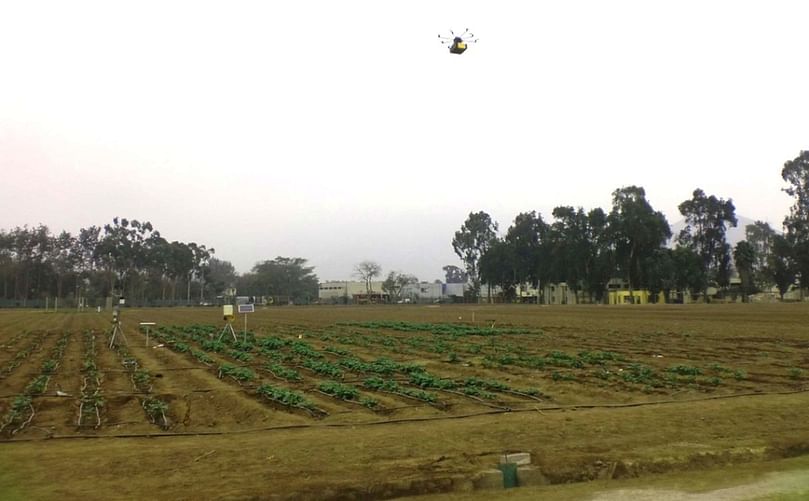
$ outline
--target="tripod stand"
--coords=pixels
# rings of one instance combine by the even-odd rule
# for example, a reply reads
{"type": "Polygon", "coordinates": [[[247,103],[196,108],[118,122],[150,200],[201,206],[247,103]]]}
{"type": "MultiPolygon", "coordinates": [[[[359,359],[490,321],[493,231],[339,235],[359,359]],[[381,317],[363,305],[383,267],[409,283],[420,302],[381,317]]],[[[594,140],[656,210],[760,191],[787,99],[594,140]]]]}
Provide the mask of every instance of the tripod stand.
{"type": "Polygon", "coordinates": [[[234,341],[238,341],[234,330],[231,322],[229,321],[228,320],[225,326],[221,332],[217,340],[221,341],[224,335],[229,332],[233,338],[234,341]]]}
{"type": "Polygon", "coordinates": [[[125,344],[128,345],[128,342],[122,328],[121,323],[117,316],[113,321],[113,326],[111,330],[111,336],[109,348],[112,349],[115,343],[116,337],[119,333],[123,339],[125,344]]]}

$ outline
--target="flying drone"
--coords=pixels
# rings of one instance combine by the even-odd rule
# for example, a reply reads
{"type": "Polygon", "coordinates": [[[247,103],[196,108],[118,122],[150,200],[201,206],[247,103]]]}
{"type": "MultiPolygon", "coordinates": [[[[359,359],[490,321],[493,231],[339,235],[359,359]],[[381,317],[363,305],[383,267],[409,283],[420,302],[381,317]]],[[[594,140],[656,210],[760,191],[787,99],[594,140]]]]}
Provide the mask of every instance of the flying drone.
{"type": "Polygon", "coordinates": [[[453,54],[462,54],[467,49],[467,45],[471,43],[477,43],[478,39],[466,28],[464,32],[457,36],[451,29],[450,32],[450,36],[443,36],[439,33],[438,37],[440,40],[441,44],[449,45],[449,52],[453,54]]]}

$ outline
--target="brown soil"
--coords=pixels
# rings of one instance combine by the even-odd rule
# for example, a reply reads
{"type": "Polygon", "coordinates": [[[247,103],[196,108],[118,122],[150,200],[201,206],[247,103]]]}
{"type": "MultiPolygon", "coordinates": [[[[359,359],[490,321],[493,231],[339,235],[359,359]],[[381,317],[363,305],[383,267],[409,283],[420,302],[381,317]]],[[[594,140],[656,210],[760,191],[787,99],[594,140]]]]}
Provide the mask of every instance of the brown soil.
{"type": "MultiPolygon", "coordinates": [[[[101,333],[110,326],[100,315],[0,311],[0,344],[14,336],[21,325],[50,330],[41,349],[1,382],[0,412],[6,413],[10,401],[33,377],[60,335],[72,332],[63,360],[44,397],[36,397],[37,414],[30,427],[0,443],[0,489],[31,499],[83,496],[90,499],[159,497],[164,498],[381,498],[417,493],[473,489],[481,472],[494,467],[502,451],[529,451],[547,483],[642,476],[652,473],[799,455],[809,451],[809,426],[803,416],[809,397],[806,392],[809,309],[804,305],[693,305],[642,307],[540,307],[534,306],[298,308],[270,308],[250,316],[250,326],[257,334],[304,340],[318,349],[334,345],[368,361],[381,357],[424,365],[432,374],[460,381],[472,376],[496,379],[517,388],[540,388],[542,401],[503,392],[489,403],[438,390],[440,405],[432,406],[397,396],[362,390],[378,399],[387,412],[377,412],[315,392],[316,384],[327,379],[301,368],[302,383],[285,383],[258,369],[267,361],[259,358],[248,364],[265,382],[301,392],[330,414],[320,419],[267,402],[254,393],[255,383],[239,385],[188,355],[146,345],[144,337],[128,326],[155,320],[159,325],[220,324],[218,310],[126,310],[124,317],[130,354],[154,376],[150,394],[169,402],[170,427],[167,431],[149,422],[131,380],[117,353],[108,349],[104,335],[98,335],[97,350],[105,402],[102,425],[98,430],[76,429],[77,398],[51,396],[57,387],[77,396],[83,354],[81,336],[88,328],[101,333]],[[489,323],[532,329],[532,334],[441,338],[443,352],[406,344],[417,336],[435,342],[434,335],[345,325],[340,322],[380,320],[466,324],[472,313],[489,323]],[[496,355],[513,354],[538,357],[557,351],[574,355],[584,350],[616,352],[624,359],[605,366],[614,373],[602,380],[596,366],[531,368],[491,362],[496,355]],[[701,368],[700,379],[657,386],[628,382],[616,374],[640,363],[663,376],[676,364],[701,368]],[[337,334],[370,340],[368,345],[340,344],[337,334]],[[497,405],[510,407],[514,412],[496,411],[497,405]],[[97,437],[83,440],[57,437],[97,437]]],[[[343,381],[358,384],[364,376],[347,373],[343,381]]],[[[216,354],[216,362],[234,362],[226,355],[216,354]]]]}

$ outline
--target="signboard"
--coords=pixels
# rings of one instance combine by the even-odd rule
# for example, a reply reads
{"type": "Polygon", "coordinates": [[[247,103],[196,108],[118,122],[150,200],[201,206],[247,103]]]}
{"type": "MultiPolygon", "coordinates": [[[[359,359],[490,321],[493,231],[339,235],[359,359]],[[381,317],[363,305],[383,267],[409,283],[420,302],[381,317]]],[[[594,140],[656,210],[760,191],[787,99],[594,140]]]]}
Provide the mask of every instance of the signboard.
{"type": "Polygon", "coordinates": [[[243,314],[249,313],[253,313],[254,311],[254,304],[239,304],[238,307],[238,313],[243,314]]]}

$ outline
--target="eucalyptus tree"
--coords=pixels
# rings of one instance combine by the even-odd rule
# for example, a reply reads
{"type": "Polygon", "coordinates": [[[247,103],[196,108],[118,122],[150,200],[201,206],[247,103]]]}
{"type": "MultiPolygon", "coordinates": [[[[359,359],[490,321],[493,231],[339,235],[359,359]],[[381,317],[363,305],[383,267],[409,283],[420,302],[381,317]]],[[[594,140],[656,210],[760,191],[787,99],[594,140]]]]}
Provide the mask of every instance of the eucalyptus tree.
{"type": "Polygon", "coordinates": [[[678,236],[678,244],[692,249],[699,257],[701,262],[701,270],[704,275],[703,296],[707,302],[707,287],[710,282],[715,282],[722,287],[729,285],[731,257],[731,249],[726,240],[726,232],[727,226],[735,227],[737,223],[735,208],[731,199],[725,200],[712,195],[707,197],[702,189],[694,189],[692,198],[681,203],[678,207],[680,212],[685,218],[686,225],[678,236]]]}
{"type": "Polygon", "coordinates": [[[760,221],[755,221],[755,223],[746,226],[745,231],[746,241],[750,244],[753,249],[755,258],[752,267],[753,281],[758,289],[764,290],[769,288],[775,284],[769,266],[773,250],[774,239],[777,233],[768,223],[760,221]]]}
{"type": "Polygon", "coordinates": [[[479,297],[481,281],[479,266],[480,257],[489,249],[496,238],[498,226],[487,213],[480,211],[470,213],[460,230],[456,231],[452,243],[453,249],[462,261],[469,276],[475,298],[479,297]]]}
{"type": "Polygon", "coordinates": [[[314,272],[314,267],[308,266],[306,259],[297,257],[292,258],[279,256],[272,260],[266,260],[255,264],[252,270],[252,283],[254,295],[277,296],[286,298],[289,302],[300,303],[309,303],[313,297],[317,297],[318,291],[318,279],[314,272]]]}
{"type": "Polygon", "coordinates": [[[57,236],[52,236],[48,259],[55,275],[55,293],[56,297],[63,297],[63,290],[65,282],[71,280],[76,283],[78,266],[80,261],[80,256],[77,252],[76,245],[76,240],[70,233],[63,231],[57,236]]]}
{"type": "Polygon", "coordinates": [[[787,237],[780,235],[776,235],[773,240],[773,244],[771,256],[768,265],[768,269],[773,281],[778,289],[782,301],[786,293],[791,285],[795,282],[797,269],[794,257],[793,247],[787,237]]]}
{"type": "Polygon", "coordinates": [[[789,215],[784,219],[784,226],[786,230],[786,237],[792,247],[792,252],[794,261],[795,273],[800,282],[802,297],[803,291],[809,284],[809,151],[803,151],[794,159],[786,162],[781,173],[782,179],[789,184],[783,190],[794,199],[789,215]]]}
{"type": "Polygon", "coordinates": [[[521,283],[517,276],[517,271],[518,263],[514,245],[504,239],[495,239],[481,256],[478,263],[478,270],[480,279],[487,284],[498,286],[502,289],[503,293],[504,299],[511,300],[515,297],[516,290],[516,286],[521,283]]]}
{"type": "Polygon", "coordinates": [[[504,240],[511,248],[510,266],[514,269],[512,280],[517,284],[529,283],[536,287],[550,277],[550,263],[546,246],[546,242],[549,232],[549,228],[540,214],[534,211],[520,213],[516,216],[514,222],[508,229],[504,240]]]}
{"type": "Polygon", "coordinates": [[[608,217],[609,233],[614,250],[614,256],[618,271],[629,281],[630,290],[643,286],[641,263],[662,247],[671,236],[669,224],[662,213],[654,210],[646,198],[645,189],[636,185],[617,189],[613,192],[612,209],[608,217]]]}
{"type": "Polygon", "coordinates": [[[151,236],[159,237],[159,232],[155,231],[151,223],[115,217],[112,224],[107,224],[103,227],[104,235],[96,246],[95,255],[106,267],[110,275],[110,288],[114,289],[116,284],[119,284],[119,289],[123,294],[137,274],[145,268],[147,261],[147,256],[145,242],[151,236]]]}
{"type": "Polygon", "coordinates": [[[212,257],[203,265],[202,271],[204,288],[214,297],[222,293],[226,288],[235,286],[238,277],[235,268],[231,262],[212,257]]]}
{"type": "Polygon", "coordinates": [[[735,266],[740,278],[744,302],[748,302],[748,295],[755,292],[754,270],[754,266],[756,259],[755,248],[749,242],[742,240],[737,243],[734,249],[733,254],[735,266]]]}

